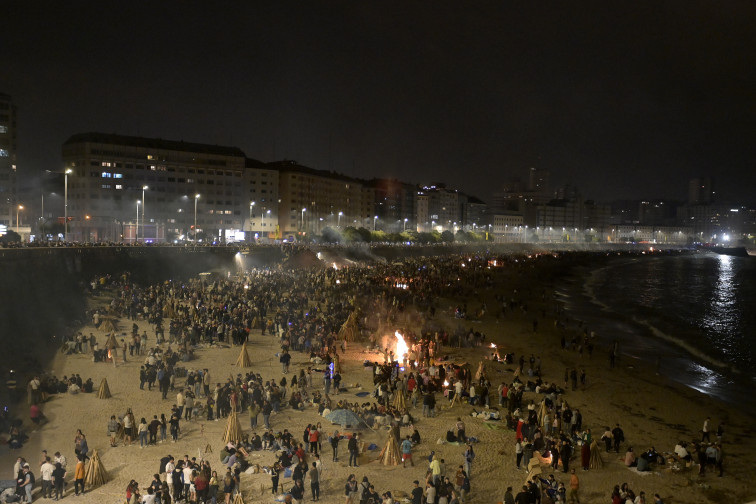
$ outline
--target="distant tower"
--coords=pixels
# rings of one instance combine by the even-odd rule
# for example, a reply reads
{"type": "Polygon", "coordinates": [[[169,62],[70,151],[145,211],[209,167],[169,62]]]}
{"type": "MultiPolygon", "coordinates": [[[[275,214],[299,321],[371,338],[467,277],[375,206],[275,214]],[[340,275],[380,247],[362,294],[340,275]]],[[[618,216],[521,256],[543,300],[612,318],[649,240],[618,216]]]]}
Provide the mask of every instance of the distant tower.
{"type": "Polygon", "coordinates": [[[9,95],[0,93],[0,223],[10,227],[14,220],[14,214],[17,201],[16,174],[17,153],[16,127],[16,108],[9,95]]]}
{"type": "Polygon", "coordinates": [[[550,174],[547,170],[543,170],[531,167],[528,173],[529,174],[527,191],[534,192],[545,193],[549,191],[549,178],[550,174]]]}
{"type": "Polygon", "coordinates": [[[705,204],[711,204],[714,200],[713,182],[711,177],[699,177],[691,180],[690,179],[688,191],[688,204],[692,205],[705,204]]]}

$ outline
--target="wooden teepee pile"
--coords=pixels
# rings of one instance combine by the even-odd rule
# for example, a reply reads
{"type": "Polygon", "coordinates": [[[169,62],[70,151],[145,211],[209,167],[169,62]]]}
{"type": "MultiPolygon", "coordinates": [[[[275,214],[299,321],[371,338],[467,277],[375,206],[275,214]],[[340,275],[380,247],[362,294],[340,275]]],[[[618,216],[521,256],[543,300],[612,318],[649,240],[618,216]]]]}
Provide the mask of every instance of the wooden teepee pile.
{"type": "Polygon", "coordinates": [[[114,332],[118,330],[118,322],[116,318],[110,317],[104,317],[99,329],[108,332],[114,332]]]}
{"type": "Polygon", "coordinates": [[[100,385],[97,395],[98,398],[102,399],[106,399],[111,397],[111,394],[108,383],[106,378],[103,378],[100,385]]]}
{"type": "Polygon", "coordinates": [[[105,344],[105,348],[108,349],[117,349],[119,346],[114,332],[111,332],[105,344]]]}
{"type": "Polygon", "coordinates": [[[240,492],[238,493],[237,493],[233,501],[232,500],[232,504],[245,504],[241,492],[240,492]]]}
{"type": "Polygon", "coordinates": [[[85,486],[89,489],[102,485],[108,481],[108,474],[100,460],[97,450],[94,450],[92,456],[86,465],[85,472],[85,486]]]}
{"type": "Polygon", "coordinates": [[[231,442],[237,442],[241,440],[243,435],[242,428],[238,419],[238,414],[236,411],[232,411],[228,418],[227,424],[224,433],[223,441],[226,443],[231,442]]]}
{"type": "Polygon", "coordinates": [[[389,431],[386,443],[379,455],[378,461],[383,465],[398,465],[401,461],[401,456],[399,444],[393,432],[389,431]]]}
{"type": "Polygon", "coordinates": [[[242,346],[240,354],[234,366],[245,368],[252,366],[252,362],[247,351],[247,345],[246,340],[242,346]]]}
{"type": "Polygon", "coordinates": [[[355,341],[359,333],[358,316],[357,311],[353,311],[349,316],[342,326],[338,333],[339,339],[343,339],[349,342],[355,341]]]}
{"type": "Polygon", "coordinates": [[[590,466],[589,464],[590,469],[598,469],[603,467],[603,461],[600,454],[600,450],[598,445],[595,439],[591,442],[590,451],[590,466]]]}
{"type": "Polygon", "coordinates": [[[402,390],[396,390],[395,395],[393,403],[393,407],[397,409],[399,412],[403,412],[406,408],[406,402],[404,394],[402,390]]]}

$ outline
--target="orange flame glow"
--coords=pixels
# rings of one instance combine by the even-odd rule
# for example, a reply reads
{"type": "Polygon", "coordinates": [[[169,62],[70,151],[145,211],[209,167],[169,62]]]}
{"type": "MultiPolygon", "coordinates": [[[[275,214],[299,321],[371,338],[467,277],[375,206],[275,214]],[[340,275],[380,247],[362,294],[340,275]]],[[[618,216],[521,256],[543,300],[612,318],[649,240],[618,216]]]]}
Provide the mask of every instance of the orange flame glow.
{"type": "Polygon", "coordinates": [[[405,360],[409,350],[408,346],[405,340],[399,331],[395,331],[396,343],[396,349],[395,354],[397,358],[400,362],[405,360]]]}
{"type": "Polygon", "coordinates": [[[491,343],[490,346],[490,348],[495,349],[498,347],[493,343],[491,343]]]}

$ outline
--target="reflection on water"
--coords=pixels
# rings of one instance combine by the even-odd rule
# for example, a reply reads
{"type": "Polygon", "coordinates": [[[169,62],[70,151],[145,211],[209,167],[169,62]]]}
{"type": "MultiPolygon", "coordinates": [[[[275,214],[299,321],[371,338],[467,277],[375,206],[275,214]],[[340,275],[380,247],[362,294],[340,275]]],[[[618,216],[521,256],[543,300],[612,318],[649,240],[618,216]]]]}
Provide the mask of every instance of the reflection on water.
{"type": "Polygon", "coordinates": [[[736,351],[733,339],[736,335],[738,327],[740,323],[737,302],[738,282],[734,276],[733,257],[719,254],[717,264],[717,275],[710,301],[701,321],[702,327],[707,330],[715,332],[719,337],[712,343],[724,354],[729,354],[736,351]]]}

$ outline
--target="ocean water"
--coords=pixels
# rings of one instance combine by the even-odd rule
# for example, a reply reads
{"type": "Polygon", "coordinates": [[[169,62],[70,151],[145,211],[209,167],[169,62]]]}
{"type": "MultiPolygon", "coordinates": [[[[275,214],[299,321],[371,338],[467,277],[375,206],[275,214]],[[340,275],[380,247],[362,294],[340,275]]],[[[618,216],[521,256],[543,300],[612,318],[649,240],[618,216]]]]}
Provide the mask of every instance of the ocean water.
{"type": "Polygon", "coordinates": [[[641,359],[656,372],[677,382],[730,403],[756,411],[756,400],[752,395],[756,380],[756,258],[742,258],[706,253],[692,253],[680,255],[619,256],[595,268],[586,268],[556,293],[572,318],[582,320],[589,330],[596,333],[598,343],[593,357],[609,356],[608,349],[614,340],[619,341],[620,354],[641,359]]]}

